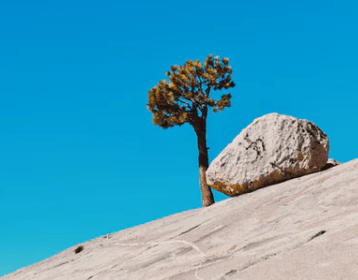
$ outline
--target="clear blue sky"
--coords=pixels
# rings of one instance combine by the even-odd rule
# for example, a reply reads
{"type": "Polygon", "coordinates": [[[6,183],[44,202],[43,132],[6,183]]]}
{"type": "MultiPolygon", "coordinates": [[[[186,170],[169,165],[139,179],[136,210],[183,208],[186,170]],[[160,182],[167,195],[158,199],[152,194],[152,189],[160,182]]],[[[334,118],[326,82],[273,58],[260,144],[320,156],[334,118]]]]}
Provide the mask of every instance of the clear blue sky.
{"type": "MultiPolygon", "coordinates": [[[[256,118],[268,113],[276,112],[310,120],[317,124],[330,137],[330,156],[343,163],[358,157],[357,137],[358,49],[358,5],[356,1],[277,1],[195,1],[191,0],[171,1],[38,1],[0,0],[0,276],[44,259],[74,245],[111,232],[137,225],[175,213],[202,206],[198,178],[196,136],[189,125],[165,130],[151,124],[151,114],[146,108],[148,91],[162,79],[171,65],[182,64],[189,59],[204,59],[209,53],[230,58],[236,88],[232,89],[232,107],[208,118],[208,143],[211,161],[245,127],[256,118]]],[[[216,201],[228,198],[215,192],[216,201]]]]}

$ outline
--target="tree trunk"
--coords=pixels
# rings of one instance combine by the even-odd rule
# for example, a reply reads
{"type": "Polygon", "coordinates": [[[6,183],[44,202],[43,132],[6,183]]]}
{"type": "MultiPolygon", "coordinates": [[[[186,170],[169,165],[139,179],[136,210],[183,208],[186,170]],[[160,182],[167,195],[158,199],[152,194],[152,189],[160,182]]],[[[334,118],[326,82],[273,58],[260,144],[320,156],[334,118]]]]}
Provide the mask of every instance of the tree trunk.
{"type": "Polygon", "coordinates": [[[199,179],[202,195],[202,199],[203,207],[206,207],[211,205],[215,203],[214,198],[214,197],[210,188],[207,184],[206,179],[206,170],[207,170],[209,166],[208,153],[208,149],[206,145],[206,120],[200,120],[201,124],[197,125],[194,129],[196,133],[199,153],[199,179]]]}

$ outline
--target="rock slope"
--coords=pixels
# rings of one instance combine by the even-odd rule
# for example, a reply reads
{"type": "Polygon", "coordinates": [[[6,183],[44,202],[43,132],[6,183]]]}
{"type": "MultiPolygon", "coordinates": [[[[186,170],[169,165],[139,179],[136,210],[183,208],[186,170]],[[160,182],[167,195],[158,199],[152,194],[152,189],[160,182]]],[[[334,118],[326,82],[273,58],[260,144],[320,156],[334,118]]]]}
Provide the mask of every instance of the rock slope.
{"type": "Polygon", "coordinates": [[[297,280],[312,279],[358,279],[358,159],[319,172],[260,189],[254,192],[231,198],[209,207],[191,210],[95,239],[79,245],[83,246],[83,250],[77,246],[68,249],[48,259],[5,276],[0,280],[69,280],[143,279],[192,280],[221,280],[238,279],[242,280],[283,279],[297,280]]]}

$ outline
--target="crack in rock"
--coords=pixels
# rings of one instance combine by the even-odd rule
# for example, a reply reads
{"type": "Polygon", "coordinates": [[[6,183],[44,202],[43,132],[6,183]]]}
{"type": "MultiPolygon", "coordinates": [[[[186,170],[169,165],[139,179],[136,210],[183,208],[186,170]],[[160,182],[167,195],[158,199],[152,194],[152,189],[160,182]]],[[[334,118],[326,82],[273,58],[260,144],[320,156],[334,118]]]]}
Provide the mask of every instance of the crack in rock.
{"type": "Polygon", "coordinates": [[[192,243],[184,240],[167,240],[169,241],[156,242],[152,242],[134,243],[116,243],[113,245],[122,246],[152,246],[164,244],[171,243],[183,243],[190,246],[201,255],[206,257],[207,256],[199,247],[192,243]]]}
{"type": "MultiPolygon", "coordinates": [[[[169,240],[167,241],[158,242],[154,242],[134,243],[128,244],[124,243],[116,243],[113,245],[122,246],[151,246],[164,244],[173,243],[183,243],[191,247],[196,251],[203,257],[207,257],[207,256],[199,247],[192,243],[185,240],[169,240]]],[[[195,276],[198,280],[205,280],[198,276],[198,272],[201,267],[202,267],[203,261],[203,259],[197,267],[193,267],[196,269],[195,276]]]]}
{"type": "Polygon", "coordinates": [[[319,236],[324,234],[325,233],[327,232],[324,230],[323,230],[319,232],[313,236],[308,240],[308,242],[319,236]]]}
{"type": "Polygon", "coordinates": [[[68,261],[64,261],[66,262],[63,262],[59,264],[52,267],[51,269],[59,267],[68,263],[70,262],[68,261]]]}
{"type": "Polygon", "coordinates": [[[176,236],[179,236],[187,233],[199,227],[200,226],[202,225],[200,224],[198,225],[197,225],[183,232],[176,236]]]}
{"type": "Polygon", "coordinates": [[[194,241],[197,242],[204,240],[206,238],[207,238],[215,233],[217,233],[217,232],[222,230],[228,226],[218,225],[220,226],[218,226],[211,231],[205,235],[202,236],[198,239],[194,241]]]}
{"type": "Polygon", "coordinates": [[[225,279],[225,276],[230,276],[238,272],[238,271],[242,271],[248,268],[258,264],[275,256],[284,253],[288,253],[286,252],[292,251],[306,244],[315,238],[322,235],[327,232],[324,230],[322,230],[317,233],[309,238],[306,238],[306,239],[302,241],[298,241],[287,248],[273,252],[270,253],[260,257],[255,258],[246,262],[237,268],[234,268],[225,273],[220,279],[225,279]]]}

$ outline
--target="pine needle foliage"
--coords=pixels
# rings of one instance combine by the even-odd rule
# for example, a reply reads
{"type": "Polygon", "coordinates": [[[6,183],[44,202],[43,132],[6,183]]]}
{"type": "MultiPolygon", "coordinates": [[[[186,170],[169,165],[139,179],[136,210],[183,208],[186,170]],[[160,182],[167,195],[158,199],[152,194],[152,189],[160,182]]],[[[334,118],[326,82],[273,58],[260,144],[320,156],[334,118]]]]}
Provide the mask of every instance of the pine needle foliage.
{"type": "Polygon", "coordinates": [[[215,91],[224,89],[226,90],[235,86],[235,84],[232,80],[232,70],[228,58],[222,58],[221,62],[218,56],[214,57],[211,53],[205,60],[204,65],[197,60],[195,61],[189,60],[182,66],[171,66],[165,75],[169,77],[169,81],[165,80],[160,81],[157,86],[154,87],[149,91],[147,108],[153,113],[153,123],[163,128],[167,128],[188,123],[195,127],[199,118],[206,118],[208,108],[212,108],[213,112],[223,111],[225,107],[230,107],[231,93],[223,94],[219,100],[212,98],[210,94],[212,90],[215,91]]]}

